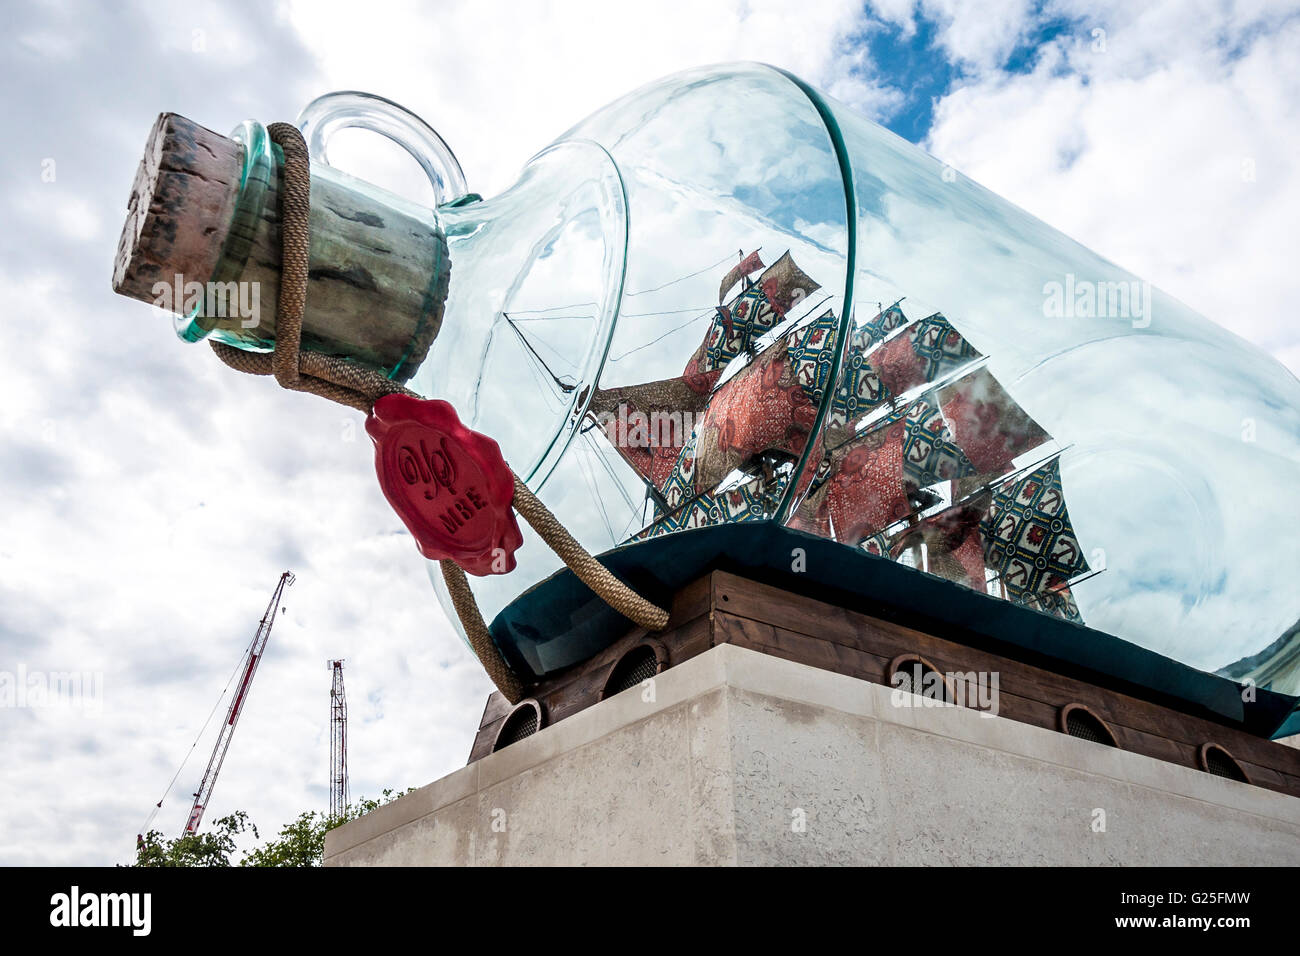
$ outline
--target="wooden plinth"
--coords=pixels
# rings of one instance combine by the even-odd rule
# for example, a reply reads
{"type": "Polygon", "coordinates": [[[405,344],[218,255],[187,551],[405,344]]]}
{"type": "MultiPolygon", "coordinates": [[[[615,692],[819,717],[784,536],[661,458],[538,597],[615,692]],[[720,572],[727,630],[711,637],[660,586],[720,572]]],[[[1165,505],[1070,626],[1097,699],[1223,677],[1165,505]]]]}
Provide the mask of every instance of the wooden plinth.
{"type": "MultiPolygon", "coordinates": [[[[647,643],[657,652],[661,668],[674,666],[720,644],[729,644],[880,684],[890,685],[896,669],[920,659],[941,674],[971,673],[998,674],[998,716],[1063,732],[1069,710],[1081,710],[1102,722],[1118,748],[1204,771],[1208,752],[1218,747],[1234,760],[1251,784],[1300,797],[1300,750],[1246,733],[1239,729],[1138,696],[1140,689],[1121,690],[1059,674],[1034,664],[972,648],[948,637],[919,631],[721,571],[713,571],[684,588],[674,598],[669,626],[657,635],[636,627],[593,659],[539,682],[521,707],[536,708],[545,727],[599,703],[616,668],[628,653],[647,643]]],[[[498,692],[489,696],[468,762],[473,762],[507,744],[497,738],[514,709],[498,692]]]]}

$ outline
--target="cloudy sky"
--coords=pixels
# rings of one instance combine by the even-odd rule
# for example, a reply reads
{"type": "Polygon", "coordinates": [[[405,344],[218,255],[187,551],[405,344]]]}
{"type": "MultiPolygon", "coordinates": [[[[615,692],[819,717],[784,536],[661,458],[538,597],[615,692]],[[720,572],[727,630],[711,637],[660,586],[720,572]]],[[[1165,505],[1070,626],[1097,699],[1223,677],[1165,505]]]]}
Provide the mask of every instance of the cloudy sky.
{"type": "MultiPolygon", "coordinates": [[[[731,0],[387,3],[365,3],[10,3],[5,8],[3,206],[0,294],[6,304],[6,347],[0,354],[0,481],[7,504],[0,528],[0,674],[69,671],[97,674],[103,691],[86,706],[0,706],[0,864],[113,863],[130,859],[135,835],[194,739],[244,649],[281,569],[298,572],[207,818],[243,807],[265,832],[327,801],[329,657],[346,657],[353,795],[426,783],[463,764],[490,685],[443,618],[414,547],[376,489],[368,443],[354,413],[225,372],[204,348],[179,344],[166,314],[110,293],[111,263],[135,166],[154,115],[171,109],[221,131],[246,118],[290,121],[305,102],[329,89],[366,89],[402,103],[428,119],[457,151],[472,190],[489,196],[506,187],[529,156],[575,122],[624,91],[687,66],[741,59],[768,61],[797,73],[1300,370],[1299,278],[1293,222],[1300,200],[1300,3],[1126,2],[731,0]]],[[[212,740],[204,736],[153,825],[179,831],[212,740]]],[[[384,160],[382,176],[409,182],[409,172],[384,160]]]]}

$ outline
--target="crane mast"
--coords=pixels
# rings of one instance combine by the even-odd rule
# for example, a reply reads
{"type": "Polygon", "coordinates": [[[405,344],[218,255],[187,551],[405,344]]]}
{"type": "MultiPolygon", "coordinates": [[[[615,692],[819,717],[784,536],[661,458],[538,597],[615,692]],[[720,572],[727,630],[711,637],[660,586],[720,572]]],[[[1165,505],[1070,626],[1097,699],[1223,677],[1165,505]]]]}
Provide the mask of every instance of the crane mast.
{"type": "Polygon", "coordinates": [[[200,784],[194,795],[194,801],[183,834],[192,834],[196,832],[214,789],[259,664],[264,655],[285,588],[293,584],[295,578],[292,572],[284,571],[280,578],[243,661],[242,673],[200,784]]]}
{"type": "Polygon", "coordinates": [[[347,769],[346,738],[347,710],[343,679],[343,660],[330,661],[333,674],[331,693],[331,768],[330,819],[340,819],[346,812],[349,796],[347,769]]]}

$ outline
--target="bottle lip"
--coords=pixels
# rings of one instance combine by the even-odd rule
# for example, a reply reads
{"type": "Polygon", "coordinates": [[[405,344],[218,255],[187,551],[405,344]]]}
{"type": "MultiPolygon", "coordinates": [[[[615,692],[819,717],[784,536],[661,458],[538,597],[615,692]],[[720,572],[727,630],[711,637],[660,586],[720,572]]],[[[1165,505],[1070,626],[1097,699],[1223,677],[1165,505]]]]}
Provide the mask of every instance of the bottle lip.
{"type": "MultiPolygon", "coordinates": [[[[448,338],[436,342],[410,382],[419,393],[451,400],[470,425],[498,439],[517,473],[536,490],[544,486],[578,432],[608,356],[622,300],[628,249],[627,195],[619,168],[604,146],[587,139],[571,139],[548,146],[527,160],[516,183],[499,195],[461,206],[440,206],[445,231],[453,243],[449,251],[454,271],[460,240],[477,244],[462,267],[460,285],[452,281],[447,310],[448,321],[463,329],[476,328],[473,348],[448,338]],[[511,244],[519,222],[521,195],[529,198],[527,208],[555,239],[582,217],[594,214],[602,241],[599,254],[584,259],[572,273],[585,291],[569,300],[592,306],[581,332],[565,339],[570,348],[564,383],[556,382],[564,393],[547,395],[547,412],[536,411],[531,431],[510,436],[509,425],[494,417],[494,404],[483,399],[492,391],[479,376],[497,357],[512,351],[517,336],[525,353],[530,352],[526,323],[517,328],[514,321],[544,303],[531,297],[531,282],[540,282],[537,262],[552,262],[552,243],[533,236],[526,244],[511,244]],[[494,262],[490,284],[466,271],[472,258],[494,262]],[[499,322],[506,333],[501,339],[486,330],[499,322]],[[504,221],[513,224],[504,230],[495,226],[504,221]]],[[[544,361],[533,351],[524,361],[544,361]]]]}
{"type": "MultiPolygon", "coordinates": [[[[276,175],[277,165],[272,143],[264,125],[250,118],[237,125],[229,137],[241,146],[242,163],[239,183],[229,229],[209,284],[236,281],[242,274],[252,247],[256,230],[270,184],[276,175]]],[[[203,340],[217,330],[219,339],[223,334],[204,316],[204,297],[186,314],[175,313],[173,320],[176,333],[181,340],[192,343],[203,340]]],[[[255,337],[250,329],[248,335],[240,336],[238,342],[230,342],[246,350],[271,349],[274,343],[255,337]]]]}
{"type": "Polygon", "coordinates": [[[607,233],[615,238],[602,264],[600,285],[602,293],[597,308],[598,315],[590,336],[589,347],[579,375],[582,384],[575,388],[567,414],[550,445],[529,470],[529,478],[539,490],[558,465],[561,458],[578,432],[608,357],[621,307],[626,276],[629,235],[626,187],[617,163],[604,146],[592,140],[576,138],[554,143],[535,154],[525,166],[545,161],[555,154],[577,149],[595,151],[601,174],[598,187],[604,198],[601,213],[607,233]]]}

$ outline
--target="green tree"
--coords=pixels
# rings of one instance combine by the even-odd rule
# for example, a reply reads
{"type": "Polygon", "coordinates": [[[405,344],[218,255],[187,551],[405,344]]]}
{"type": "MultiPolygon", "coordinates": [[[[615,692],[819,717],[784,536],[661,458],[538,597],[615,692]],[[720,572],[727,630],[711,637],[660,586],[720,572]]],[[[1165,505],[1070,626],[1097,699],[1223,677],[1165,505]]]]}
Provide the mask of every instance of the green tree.
{"type": "Polygon", "coordinates": [[[320,866],[323,859],[325,835],[330,829],[357,818],[414,790],[410,788],[397,794],[391,789],[384,790],[380,799],[365,798],[347,807],[344,813],[334,818],[318,811],[305,811],[281,829],[276,838],[253,848],[236,864],[230,861],[236,850],[235,837],[250,831],[255,839],[260,839],[257,829],[243,810],[222,818],[207,832],[166,840],[158,831],[151,831],[139,844],[135,866],[231,866],[304,867],[320,866]]]}
{"type": "Polygon", "coordinates": [[[335,818],[317,811],[307,811],[281,829],[277,839],[268,842],[265,846],[257,847],[244,857],[240,866],[296,867],[318,866],[322,864],[326,833],[331,829],[361,816],[414,790],[410,788],[403,793],[394,795],[393,789],[384,789],[380,800],[363,798],[357,803],[346,808],[343,814],[335,818]]]}
{"type": "Polygon", "coordinates": [[[241,866],[290,867],[306,867],[319,866],[323,858],[325,833],[344,819],[332,824],[327,815],[316,811],[305,811],[296,819],[281,829],[278,838],[252,850],[240,862],[241,866]]]}
{"type": "Polygon", "coordinates": [[[167,840],[159,831],[151,831],[138,841],[135,866],[148,867],[232,867],[231,857],[236,851],[236,837],[250,831],[254,838],[258,838],[257,829],[244,811],[238,811],[217,820],[206,832],[185,835],[167,840]]]}

